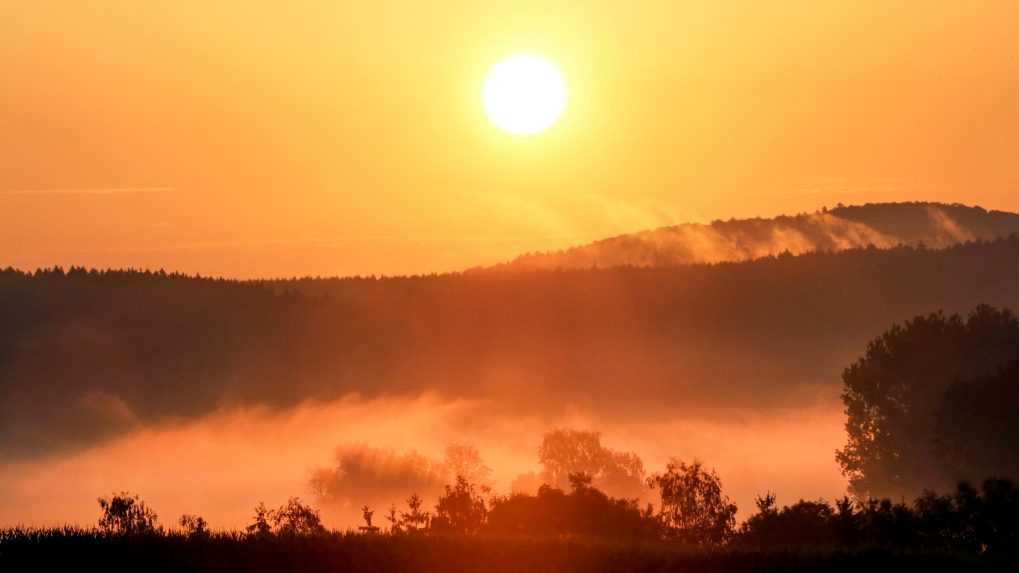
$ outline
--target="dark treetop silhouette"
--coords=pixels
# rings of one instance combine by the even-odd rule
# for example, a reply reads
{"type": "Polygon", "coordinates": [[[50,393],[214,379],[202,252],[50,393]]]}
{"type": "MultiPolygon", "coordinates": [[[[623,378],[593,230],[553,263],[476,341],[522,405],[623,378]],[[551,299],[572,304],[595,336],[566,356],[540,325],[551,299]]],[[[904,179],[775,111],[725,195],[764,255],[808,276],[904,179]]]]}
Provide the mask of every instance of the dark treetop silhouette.
{"type": "Polygon", "coordinates": [[[1019,434],[1019,399],[1019,321],[1011,312],[982,305],[965,318],[940,313],[917,317],[901,325],[896,325],[869,344],[865,356],[846,369],[843,375],[848,441],[836,457],[850,481],[851,490],[861,496],[912,496],[926,488],[948,488],[962,480],[979,480],[989,476],[1019,478],[1015,437],[1019,434]]]}

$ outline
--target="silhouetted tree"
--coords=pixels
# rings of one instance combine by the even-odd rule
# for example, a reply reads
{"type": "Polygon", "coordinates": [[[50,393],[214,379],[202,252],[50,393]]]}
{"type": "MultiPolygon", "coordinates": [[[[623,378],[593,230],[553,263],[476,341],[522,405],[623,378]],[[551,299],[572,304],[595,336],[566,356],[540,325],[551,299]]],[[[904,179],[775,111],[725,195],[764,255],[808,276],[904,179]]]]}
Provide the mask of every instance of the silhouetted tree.
{"type": "Polygon", "coordinates": [[[278,535],[302,536],[323,534],[327,531],[322,526],[319,511],[304,503],[297,497],[291,497],[288,502],[271,513],[274,531],[278,535]]]}
{"type": "Polygon", "coordinates": [[[836,536],[844,545],[854,546],[858,544],[860,539],[859,530],[860,517],[856,511],[856,507],[854,501],[848,496],[845,495],[835,501],[835,523],[834,527],[836,536]]]}
{"type": "Polygon", "coordinates": [[[485,531],[499,536],[514,535],[544,537],[575,536],[621,540],[653,540],[659,538],[660,528],[651,508],[642,511],[635,500],[618,499],[612,498],[592,486],[590,476],[571,473],[572,492],[565,493],[546,484],[540,487],[536,495],[516,494],[492,499],[485,531]]]}
{"type": "Polygon", "coordinates": [[[569,478],[571,474],[583,474],[589,476],[594,484],[599,487],[629,496],[638,496],[643,488],[644,476],[644,466],[639,457],[632,453],[617,452],[603,446],[598,432],[568,429],[556,429],[546,434],[539,448],[539,462],[543,465],[545,483],[563,489],[570,486],[569,478]]]}
{"type": "Polygon", "coordinates": [[[648,478],[648,486],[658,490],[660,495],[659,517],[669,537],[691,545],[718,545],[728,540],[735,531],[735,515],[738,508],[722,492],[721,481],[714,471],[705,471],[700,461],[688,464],[673,458],[667,465],[666,471],[648,478]]]}
{"type": "Polygon", "coordinates": [[[539,460],[545,471],[547,482],[554,487],[564,487],[568,485],[568,478],[571,473],[584,474],[592,477],[600,472],[606,463],[609,454],[600,442],[600,433],[587,431],[567,429],[556,429],[546,434],[538,450],[539,460]]]}
{"type": "Polygon", "coordinates": [[[886,499],[868,499],[854,503],[847,497],[840,498],[833,506],[824,501],[801,501],[776,511],[772,497],[758,504],[758,512],[745,522],[735,542],[740,545],[763,547],[842,547],[869,546],[916,550],[931,550],[972,554],[989,553],[1006,554],[1015,551],[1019,537],[1019,492],[1010,481],[1003,480],[986,480],[980,491],[966,483],[959,484],[954,492],[946,494],[927,492],[915,500],[911,505],[886,499]]]}
{"type": "Polygon", "coordinates": [[[127,492],[121,492],[108,498],[102,497],[97,500],[103,513],[98,524],[100,529],[113,534],[124,535],[149,534],[156,531],[157,514],[142,501],[138,495],[127,492]]]}
{"type": "Polygon", "coordinates": [[[970,496],[965,500],[973,505],[962,509],[965,513],[975,516],[975,530],[982,549],[993,552],[1019,554],[1019,490],[1013,481],[1005,479],[988,479],[983,482],[980,497],[970,496]]]}
{"type": "MultiPolygon", "coordinates": [[[[926,488],[946,486],[953,481],[943,465],[943,457],[937,452],[938,438],[945,444],[953,444],[955,429],[945,422],[938,437],[936,415],[947,391],[952,383],[969,384],[965,381],[984,376],[1019,358],[1019,323],[1011,312],[981,305],[965,321],[958,315],[945,316],[941,313],[917,317],[902,326],[896,325],[869,344],[865,356],[847,368],[843,374],[843,399],[847,415],[848,444],[835,455],[844,473],[849,479],[851,491],[860,498],[877,495],[887,495],[898,498],[915,494],[926,488]]],[[[942,414],[946,421],[954,415],[949,409],[942,414]]],[[[991,442],[1000,438],[985,436],[991,442]]]]}
{"type": "MultiPolygon", "coordinates": [[[[336,448],[336,463],[334,467],[317,469],[312,472],[310,484],[318,503],[334,507],[342,507],[352,503],[390,503],[397,496],[402,497],[409,492],[419,492],[428,497],[436,496],[442,492],[444,484],[451,480],[448,463],[436,462],[414,451],[404,453],[361,446],[336,448]]],[[[466,468],[467,462],[462,460],[462,465],[466,468]]]]}
{"type": "Polygon", "coordinates": [[[423,500],[416,492],[407,499],[408,512],[401,512],[399,522],[399,526],[402,531],[409,533],[418,533],[426,531],[429,527],[431,523],[431,516],[429,512],[423,510],[423,500]]]}
{"type": "Polygon", "coordinates": [[[914,545],[919,531],[915,516],[909,505],[904,501],[895,502],[889,499],[869,499],[860,503],[860,509],[858,516],[860,522],[861,542],[868,545],[881,545],[901,547],[909,547],[914,545]]]}
{"type": "Polygon", "coordinates": [[[953,494],[939,495],[929,491],[914,502],[919,541],[924,546],[937,549],[970,552],[1014,553],[1019,550],[1019,491],[1011,480],[989,479],[984,481],[979,491],[967,482],[960,483],[953,494]]]}
{"type": "Polygon", "coordinates": [[[775,509],[775,496],[768,494],[757,498],[758,512],[746,520],[740,529],[739,542],[746,545],[761,546],[836,545],[840,540],[835,525],[833,508],[823,500],[813,501],[801,500],[791,506],[786,506],[780,509],[775,509]]]}
{"type": "Polygon", "coordinates": [[[264,503],[259,503],[255,508],[254,521],[244,529],[248,534],[257,537],[263,537],[271,535],[294,536],[303,536],[323,534],[327,532],[322,524],[318,510],[304,503],[297,497],[291,497],[285,504],[276,509],[268,509],[264,503]]]}
{"type": "Polygon", "coordinates": [[[194,538],[199,538],[208,537],[209,533],[207,522],[203,517],[189,514],[183,514],[179,520],[179,524],[184,533],[189,537],[194,538]]]}
{"type": "Polygon", "coordinates": [[[389,532],[394,535],[403,533],[403,530],[400,524],[398,512],[394,503],[388,510],[385,516],[390,525],[389,532]]]}
{"type": "Polygon", "coordinates": [[[1019,362],[1014,362],[992,374],[970,380],[957,380],[949,386],[937,411],[935,446],[947,477],[955,481],[981,479],[991,476],[1019,479],[1019,398],[1019,362]]]}
{"type": "Polygon", "coordinates": [[[273,512],[265,506],[264,502],[260,502],[254,509],[255,513],[253,522],[249,525],[245,529],[248,534],[257,537],[265,537],[272,534],[272,526],[270,522],[273,512]]]}
{"type": "Polygon", "coordinates": [[[492,471],[484,462],[477,448],[471,445],[455,444],[447,447],[445,453],[445,465],[452,477],[463,476],[470,482],[477,484],[482,488],[489,488],[492,471]]]}
{"type": "Polygon", "coordinates": [[[435,509],[435,516],[431,523],[432,529],[441,532],[470,535],[477,533],[485,523],[487,515],[487,508],[484,500],[477,491],[475,484],[470,483],[464,476],[458,476],[454,486],[447,485],[444,493],[439,499],[435,509]]]}

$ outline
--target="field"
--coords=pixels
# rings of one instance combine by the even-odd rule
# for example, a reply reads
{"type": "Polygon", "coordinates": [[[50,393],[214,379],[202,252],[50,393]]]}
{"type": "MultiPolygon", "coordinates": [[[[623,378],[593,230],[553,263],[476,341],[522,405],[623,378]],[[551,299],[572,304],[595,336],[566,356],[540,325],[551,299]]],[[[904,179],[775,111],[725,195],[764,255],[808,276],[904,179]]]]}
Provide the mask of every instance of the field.
{"type": "Polygon", "coordinates": [[[200,539],[177,534],[136,537],[109,536],[92,530],[8,531],[0,535],[0,569],[7,571],[55,571],[69,569],[195,572],[214,571],[297,572],[318,571],[367,572],[398,571],[512,573],[570,572],[642,572],[755,573],[759,572],[892,570],[899,571],[1011,571],[1015,563],[1004,559],[970,557],[938,552],[900,552],[877,548],[846,550],[838,549],[696,550],[663,543],[631,544],[564,539],[477,538],[369,535],[338,533],[312,537],[248,537],[237,534],[214,534],[200,539]]]}

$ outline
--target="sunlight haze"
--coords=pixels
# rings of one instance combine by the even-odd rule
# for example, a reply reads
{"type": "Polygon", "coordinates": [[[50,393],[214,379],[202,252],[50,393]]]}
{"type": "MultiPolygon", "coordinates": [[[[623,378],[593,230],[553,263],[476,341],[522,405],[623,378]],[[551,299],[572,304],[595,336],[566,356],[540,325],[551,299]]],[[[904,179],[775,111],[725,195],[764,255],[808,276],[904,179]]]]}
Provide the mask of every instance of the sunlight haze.
{"type": "Polygon", "coordinates": [[[594,239],[676,223],[808,211],[843,202],[925,199],[1019,210],[1019,111],[1019,66],[1014,45],[1019,5],[1008,1],[940,2],[874,1],[713,2],[413,1],[252,3],[232,0],[151,2],[41,0],[0,5],[0,64],[5,76],[0,105],[0,239],[8,248],[5,263],[28,269],[53,264],[161,268],[233,277],[434,272],[493,264],[530,251],[562,248],[594,239]],[[569,83],[569,108],[555,126],[537,138],[508,138],[489,124],[477,95],[487,72],[501,57],[534,52],[555,63],[569,83]]]}
{"type": "Polygon", "coordinates": [[[555,573],[858,571],[1019,571],[1019,139],[1019,1],[991,0],[0,0],[0,571],[144,570],[555,573]]]}

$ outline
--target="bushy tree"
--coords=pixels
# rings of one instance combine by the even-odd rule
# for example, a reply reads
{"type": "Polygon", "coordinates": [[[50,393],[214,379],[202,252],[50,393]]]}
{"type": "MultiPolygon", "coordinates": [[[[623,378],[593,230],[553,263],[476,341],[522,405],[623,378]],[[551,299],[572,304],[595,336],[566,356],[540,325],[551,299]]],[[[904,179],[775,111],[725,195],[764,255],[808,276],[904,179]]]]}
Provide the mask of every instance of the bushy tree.
{"type": "Polygon", "coordinates": [[[967,513],[975,516],[975,531],[982,549],[993,552],[1019,554],[1019,489],[1011,479],[992,479],[983,481],[979,497],[972,497],[967,500],[975,502],[974,507],[968,508],[967,513]]]}
{"type": "Polygon", "coordinates": [[[915,514],[905,500],[897,502],[887,498],[881,499],[869,499],[860,503],[859,519],[861,532],[860,541],[867,545],[880,545],[900,547],[910,547],[915,545],[921,524],[917,523],[915,514]]]}
{"type": "Polygon", "coordinates": [[[319,511],[304,503],[297,497],[291,497],[286,503],[272,513],[272,519],[275,533],[279,535],[299,536],[323,534],[327,531],[321,523],[319,511]]]}
{"type": "Polygon", "coordinates": [[[207,522],[203,517],[189,514],[185,514],[180,517],[179,522],[180,527],[188,537],[195,538],[199,538],[208,537],[209,534],[207,522]]]}
{"type": "Polygon", "coordinates": [[[740,529],[739,540],[741,544],[760,546],[836,545],[839,539],[834,520],[835,511],[825,500],[811,501],[801,500],[795,504],[778,509],[774,506],[776,498],[772,495],[768,494],[757,498],[758,512],[746,520],[740,529]]]}
{"type": "Polygon", "coordinates": [[[451,457],[461,469],[481,472],[480,468],[472,463],[480,464],[480,458],[475,450],[465,447],[454,447],[447,455],[446,463],[434,461],[414,451],[400,452],[361,445],[338,447],[335,453],[335,466],[314,470],[311,475],[310,485],[318,503],[335,508],[366,503],[383,507],[410,492],[418,492],[427,497],[435,497],[442,492],[443,485],[451,482],[455,475],[449,466],[451,457]]]}
{"type": "Polygon", "coordinates": [[[636,500],[616,499],[593,487],[589,476],[582,474],[571,474],[572,491],[567,493],[546,484],[539,488],[537,495],[517,494],[492,499],[485,531],[499,536],[514,535],[548,537],[575,536],[619,540],[658,540],[660,528],[651,508],[641,511],[636,500]]]}
{"type": "Polygon", "coordinates": [[[549,485],[564,490],[570,488],[569,475],[574,474],[583,474],[589,476],[597,487],[623,495],[635,497],[639,496],[644,485],[645,470],[642,462],[636,454],[612,450],[602,445],[600,433],[590,431],[569,429],[556,429],[546,434],[539,448],[539,461],[543,468],[543,480],[549,485]]]}
{"type": "Polygon", "coordinates": [[[948,388],[937,411],[935,435],[935,447],[947,478],[954,481],[981,480],[991,476],[1019,479],[1019,382],[1019,362],[1013,362],[994,373],[970,380],[956,380],[948,388]]]}
{"type": "Polygon", "coordinates": [[[539,461],[544,469],[547,483],[555,487],[565,488],[568,484],[568,476],[572,473],[582,473],[593,477],[600,473],[606,462],[607,453],[600,441],[600,433],[568,429],[556,429],[546,434],[539,448],[539,461]]]}
{"type": "Polygon", "coordinates": [[[669,537],[690,545],[718,545],[728,540],[735,532],[735,515],[738,507],[723,493],[720,479],[714,471],[706,471],[698,460],[688,464],[674,458],[667,464],[666,472],[652,475],[648,480],[649,487],[659,491],[660,498],[659,517],[665,532],[669,537]]]}
{"type": "Polygon", "coordinates": [[[490,486],[492,470],[484,462],[476,447],[462,444],[455,444],[447,447],[445,453],[445,466],[452,477],[463,476],[472,483],[478,484],[482,489],[490,486]]]}
{"type": "Polygon", "coordinates": [[[98,524],[100,529],[109,533],[121,535],[131,535],[152,533],[156,531],[157,514],[142,501],[138,495],[127,492],[121,492],[108,498],[102,497],[97,500],[103,513],[98,524]]]}
{"type": "MultiPolygon", "coordinates": [[[[868,345],[865,356],[848,367],[843,373],[847,444],[835,454],[843,472],[849,478],[851,491],[860,499],[877,496],[910,497],[925,489],[951,486],[957,478],[945,467],[945,457],[938,449],[937,414],[951,385],[960,383],[959,393],[965,395],[970,391],[970,381],[986,376],[1019,358],[1019,322],[1011,312],[981,305],[964,320],[958,315],[946,316],[940,313],[917,317],[903,325],[895,325],[868,345]]],[[[960,436],[950,424],[942,424],[940,443],[951,445],[960,436]]],[[[963,448],[985,448],[985,444],[968,442],[963,448]]],[[[1001,436],[984,436],[989,440],[1005,445],[1001,436]]],[[[948,420],[957,413],[950,409],[941,416],[948,420]]],[[[950,453],[960,449],[952,446],[950,453]]]]}
{"type": "Polygon", "coordinates": [[[250,536],[263,537],[271,535],[294,536],[303,536],[325,534],[326,530],[322,524],[318,510],[304,503],[297,497],[291,497],[285,504],[276,509],[268,509],[264,503],[259,503],[255,508],[254,522],[245,529],[250,536]]]}
{"type": "Polygon", "coordinates": [[[463,476],[458,476],[454,486],[445,485],[445,492],[439,499],[435,509],[435,516],[431,524],[434,530],[440,532],[469,535],[477,533],[485,523],[487,515],[487,509],[485,501],[478,492],[476,486],[470,482],[463,476]]]}

